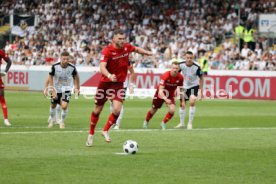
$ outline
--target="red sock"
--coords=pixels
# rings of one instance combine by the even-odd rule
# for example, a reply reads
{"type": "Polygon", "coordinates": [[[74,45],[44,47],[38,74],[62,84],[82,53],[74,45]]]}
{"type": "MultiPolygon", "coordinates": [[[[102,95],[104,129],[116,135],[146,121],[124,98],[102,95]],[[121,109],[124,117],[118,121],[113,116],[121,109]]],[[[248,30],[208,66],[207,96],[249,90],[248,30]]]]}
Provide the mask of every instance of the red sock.
{"type": "Polygon", "coordinates": [[[149,122],[149,120],[153,117],[153,113],[152,115],[150,111],[149,110],[146,116],[146,121],[149,122]]]}
{"type": "Polygon", "coordinates": [[[8,119],[8,110],[6,104],[6,102],[4,96],[0,96],[0,102],[2,107],[4,119],[8,119]]]}
{"type": "Polygon", "coordinates": [[[105,125],[103,129],[103,131],[108,131],[112,125],[116,123],[116,119],[117,120],[119,116],[114,115],[116,114],[111,113],[108,120],[105,125]]]}
{"type": "Polygon", "coordinates": [[[95,128],[97,123],[99,119],[99,115],[97,115],[93,112],[91,113],[90,122],[90,134],[93,135],[94,135],[95,128]]]}
{"type": "Polygon", "coordinates": [[[168,112],[163,120],[164,123],[166,123],[173,117],[174,113],[172,114],[168,112]]]}

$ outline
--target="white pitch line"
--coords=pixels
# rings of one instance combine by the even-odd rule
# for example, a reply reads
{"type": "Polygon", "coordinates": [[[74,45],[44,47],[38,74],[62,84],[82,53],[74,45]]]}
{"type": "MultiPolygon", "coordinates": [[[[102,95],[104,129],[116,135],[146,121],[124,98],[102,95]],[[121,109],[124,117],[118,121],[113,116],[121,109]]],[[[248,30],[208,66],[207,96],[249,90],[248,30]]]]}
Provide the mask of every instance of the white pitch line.
{"type": "MultiPolygon", "coordinates": [[[[192,130],[178,129],[168,129],[164,131],[160,129],[127,129],[113,130],[110,131],[114,132],[149,132],[158,131],[162,132],[169,131],[208,131],[227,130],[231,130],[229,131],[238,130],[276,130],[276,127],[247,127],[243,128],[238,127],[234,128],[197,128],[192,130]]],[[[69,131],[71,130],[63,131],[65,130],[46,131],[34,131],[8,132],[0,132],[0,135],[22,134],[57,134],[76,133],[88,133],[88,129],[85,129],[81,130],[75,130],[69,131]]],[[[101,132],[102,130],[100,129],[98,130],[95,131],[97,132],[101,132]]],[[[30,127],[24,127],[26,128],[32,128],[30,127]]],[[[43,128],[48,129],[48,128],[43,127],[43,128]]],[[[22,128],[24,128],[23,127],[19,127],[22,128]]]]}

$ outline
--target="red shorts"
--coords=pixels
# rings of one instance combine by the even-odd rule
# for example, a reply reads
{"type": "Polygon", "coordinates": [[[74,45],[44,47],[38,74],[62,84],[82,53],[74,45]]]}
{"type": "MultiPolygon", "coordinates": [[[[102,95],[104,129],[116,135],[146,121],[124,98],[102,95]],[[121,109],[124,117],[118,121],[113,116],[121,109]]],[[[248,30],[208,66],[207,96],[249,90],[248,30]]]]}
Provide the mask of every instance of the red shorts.
{"type": "Polygon", "coordinates": [[[2,80],[2,77],[0,77],[0,88],[4,88],[4,84],[2,80]]]}
{"type": "Polygon", "coordinates": [[[100,82],[98,85],[97,91],[95,97],[95,104],[100,106],[104,105],[107,100],[116,100],[122,102],[123,102],[124,98],[125,91],[123,85],[123,83],[115,82],[100,82]]]}
{"type": "MultiPolygon", "coordinates": [[[[163,104],[165,101],[162,99],[158,97],[160,96],[156,93],[155,92],[154,98],[152,102],[152,107],[157,109],[161,108],[163,104]]],[[[171,100],[171,104],[175,104],[175,100],[173,96],[170,96],[167,98],[171,100]]]]}

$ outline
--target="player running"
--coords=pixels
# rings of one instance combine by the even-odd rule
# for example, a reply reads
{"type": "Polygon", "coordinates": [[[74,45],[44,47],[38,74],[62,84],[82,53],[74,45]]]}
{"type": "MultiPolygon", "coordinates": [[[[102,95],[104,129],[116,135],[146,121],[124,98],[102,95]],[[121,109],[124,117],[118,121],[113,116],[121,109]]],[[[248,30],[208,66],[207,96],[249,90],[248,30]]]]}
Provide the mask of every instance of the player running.
{"type": "MultiPolygon", "coordinates": [[[[201,69],[199,65],[196,64],[193,60],[193,53],[189,51],[188,51],[185,56],[186,60],[183,62],[179,63],[180,68],[185,80],[184,81],[185,101],[185,102],[189,100],[190,104],[189,115],[189,121],[187,127],[188,131],[192,129],[193,121],[196,109],[196,106],[195,108],[197,98],[199,95],[199,98],[203,97],[202,93],[203,81],[203,74],[201,69]]],[[[180,102],[182,103],[181,104],[179,111],[180,119],[180,123],[174,128],[185,128],[185,121],[184,123],[185,117],[185,103],[180,102]]]]}
{"type": "Polygon", "coordinates": [[[112,43],[104,48],[102,52],[102,57],[100,61],[100,71],[102,75],[97,90],[95,97],[95,105],[94,109],[91,114],[90,121],[90,131],[87,139],[86,146],[92,146],[93,142],[94,135],[94,131],[105,103],[109,99],[113,101],[113,111],[110,115],[103,129],[102,133],[107,143],[111,142],[108,132],[111,126],[115,123],[119,116],[122,107],[124,96],[124,88],[123,84],[126,78],[128,70],[129,64],[129,57],[130,53],[135,52],[146,55],[151,56],[152,52],[143,49],[139,47],[136,47],[126,42],[126,37],[125,33],[121,30],[115,30],[113,36],[112,43]]]}
{"type": "MultiPolygon", "coordinates": [[[[61,53],[61,61],[54,64],[53,64],[48,78],[49,82],[49,88],[52,92],[51,101],[51,105],[50,114],[51,118],[49,120],[48,128],[53,128],[56,112],[56,108],[57,104],[60,104],[62,110],[61,111],[61,121],[59,125],[61,129],[65,128],[65,124],[64,122],[68,112],[68,106],[71,95],[72,85],[73,82],[74,84],[74,90],[75,94],[79,95],[80,85],[79,76],[77,72],[76,67],[69,62],[70,61],[70,57],[68,52],[65,52],[61,53]]],[[[45,90],[44,89],[44,94],[47,95],[49,91],[45,90]]]]}
{"type": "Polygon", "coordinates": [[[8,119],[8,110],[5,99],[4,94],[4,84],[2,80],[2,76],[5,76],[9,70],[11,66],[12,63],[10,59],[3,50],[0,49],[0,67],[2,63],[2,59],[3,60],[7,63],[6,66],[5,70],[2,72],[1,70],[0,85],[0,102],[2,107],[4,119],[4,124],[9,127],[10,125],[11,127],[11,124],[8,119]]]}
{"type": "Polygon", "coordinates": [[[162,130],[166,130],[166,123],[173,117],[175,110],[175,99],[174,101],[175,93],[175,92],[178,86],[180,90],[180,98],[182,99],[181,104],[182,102],[184,106],[183,84],[183,77],[179,72],[179,66],[178,62],[173,62],[171,68],[171,70],[166,72],[161,76],[161,80],[159,86],[158,86],[152,102],[152,106],[150,110],[148,112],[146,116],[145,120],[143,124],[143,128],[148,128],[148,125],[150,120],[157,111],[158,109],[162,107],[163,103],[165,102],[168,107],[168,111],[166,115],[160,125],[161,125],[162,130]]]}

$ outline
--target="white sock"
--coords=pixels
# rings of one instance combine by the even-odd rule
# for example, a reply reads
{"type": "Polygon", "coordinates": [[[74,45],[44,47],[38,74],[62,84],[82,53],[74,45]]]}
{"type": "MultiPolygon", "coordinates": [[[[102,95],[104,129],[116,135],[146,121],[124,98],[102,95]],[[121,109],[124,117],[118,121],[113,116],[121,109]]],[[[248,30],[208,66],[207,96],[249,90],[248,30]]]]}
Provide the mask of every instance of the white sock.
{"type": "Polygon", "coordinates": [[[61,119],[61,109],[60,105],[57,105],[56,108],[56,119],[59,120],[61,119]]]}
{"type": "Polygon", "coordinates": [[[184,126],[185,126],[185,112],[186,114],[185,108],[181,108],[180,106],[179,110],[180,124],[184,126]]]}
{"type": "Polygon", "coordinates": [[[116,122],[116,125],[120,127],[120,124],[123,117],[124,111],[124,110],[123,106],[122,106],[119,117],[118,118],[116,122]]]}
{"type": "Polygon", "coordinates": [[[53,121],[56,117],[56,108],[52,109],[54,108],[50,108],[50,116],[53,121]]]}
{"type": "Polygon", "coordinates": [[[192,124],[193,122],[194,117],[196,109],[196,107],[194,106],[190,106],[189,115],[189,124],[192,124]]]}
{"type": "Polygon", "coordinates": [[[67,115],[68,111],[68,109],[64,110],[62,108],[61,115],[61,119],[64,124],[64,121],[67,115]]]}

